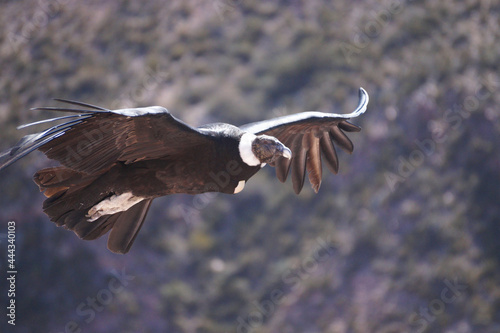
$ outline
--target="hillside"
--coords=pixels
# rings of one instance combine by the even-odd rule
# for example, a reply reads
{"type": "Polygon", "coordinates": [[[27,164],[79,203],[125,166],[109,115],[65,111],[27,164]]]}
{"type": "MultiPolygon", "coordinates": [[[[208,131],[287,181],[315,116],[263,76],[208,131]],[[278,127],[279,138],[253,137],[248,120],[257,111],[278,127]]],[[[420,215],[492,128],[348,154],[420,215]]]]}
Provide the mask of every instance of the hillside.
{"type": "MultiPolygon", "coordinates": [[[[308,186],[296,197],[290,180],[281,185],[270,166],[256,175],[239,195],[190,196],[182,195],[157,199],[130,253],[122,257],[106,250],[106,238],[87,243],[50,222],[41,209],[44,198],[30,178],[36,170],[56,164],[37,152],[0,173],[0,259],[5,273],[7,221],[16,221],[17,321],[15,328],[1,321],[1,332],[194,332],[330,333],[357,332],[500,332],[500,172],[500,73],[500,1],[250,1],[211,0],[207,1],[39,1],[3,1],[0,6],[0,152],[17,142],[30,129],[16,130],[17,125],[50,117],[51,113],[30,111],[32,107],[57,104],[52,97],[78,100],[111,108],[160,105],[191,125],[223,121],[235,125],[308,110],[347,113],[355,108],[360,85],[370,93],[369,111],[354,121],[363,131],[350,135],[355,147],[353,155],[339,152],[339,175],[325,174],[318,195],[308,186]]],[[[2,300],[8,295],[2,283],[2,300]]]]}

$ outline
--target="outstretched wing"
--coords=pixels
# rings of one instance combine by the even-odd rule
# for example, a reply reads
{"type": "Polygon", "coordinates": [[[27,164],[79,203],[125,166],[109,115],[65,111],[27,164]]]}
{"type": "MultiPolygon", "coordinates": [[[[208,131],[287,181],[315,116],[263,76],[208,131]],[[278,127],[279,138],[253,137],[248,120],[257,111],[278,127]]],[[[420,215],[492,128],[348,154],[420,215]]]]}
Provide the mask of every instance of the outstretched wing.
{"type": "Polygon", "coordinates": [[[74,170],[89,174],[101,171],[118,162],[128,164],[137,161],[184,153],[189,150],[213,144],[208,136],[172,116],[167,109],[157,106],[142,108],[111,110],[85,103],[59,99],[58,101],[70,104],[76,107],[41,107],[34,110],[41,110],[71,112],[76,114],[41,121],[21,126],[20,128],[42,123],[62,120],[66,122],[55,125],[40,133],[28,135],[22,138],[17,145],[0,156],[0,170],[6,167],[34,150],[38,149],[51,159],[57,160],[63,165],[74,170]]]}
{"type": "Polygon", "coordinates": [[[359,127],[346,120],[356,117],[365,112],[369,99],[367,92],[363,88],[359,88],[359,103],[355,111],[349,114],[337,114],[317,112],[305,112],[248,124],[239,127],[243,130],[257,135],[264,134],[276,137],[292,151],[292,159],[280,157],[274,164],[279,181],[285,182],[291,167],[292,173],[293,190],[298,194],[302,189],[307,171],[309,176],[309,180],[315,192],[319,190],[322,174],[321,158],[323,157],[329,169],[336,174],[339,166],[335,147],[333,143],[337,144],[347,152],[352,153],[353,145],[351,141],[343,132],[356,132],[361,131],[359,127]]]}

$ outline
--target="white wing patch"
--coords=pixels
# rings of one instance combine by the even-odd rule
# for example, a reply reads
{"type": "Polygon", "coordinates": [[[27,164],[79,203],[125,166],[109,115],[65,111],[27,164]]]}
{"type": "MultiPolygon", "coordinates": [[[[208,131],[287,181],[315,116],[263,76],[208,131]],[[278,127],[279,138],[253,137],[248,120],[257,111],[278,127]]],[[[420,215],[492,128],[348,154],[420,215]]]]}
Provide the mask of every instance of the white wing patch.
{"type": "Polygon", "coordinates": [[[86,216],[89,222],[92,222],[98,219],[102,216],[106,215],[110,215],[127,210],[136,204],[145,199],[146,198],[140,197],[135,197],[131,192],[127,192],[119,195],[114,195],[107,199],[103,200],[91,208],[86,216]]]}
{"type": "Polygon", "coordinates": [[[254,154],[252,150],[252,144],[256,137],[257,136],[251,133],[244,133],[240,139],[239,148],[239,150],[240,156],[244,163],[245,163],[250,166],[256,166],[262,164],[259,160],[254,154]]]}
{"type": "Polygon", "coordinates": [[[149,114],[154,114],[169,113],[169,112],[166,108],[159,106],[150,106],[152,107],[134,108],[121,109],[115,110],[111,110],[111,112],[122,115],[130,117],[141,116],[149,114]]]}

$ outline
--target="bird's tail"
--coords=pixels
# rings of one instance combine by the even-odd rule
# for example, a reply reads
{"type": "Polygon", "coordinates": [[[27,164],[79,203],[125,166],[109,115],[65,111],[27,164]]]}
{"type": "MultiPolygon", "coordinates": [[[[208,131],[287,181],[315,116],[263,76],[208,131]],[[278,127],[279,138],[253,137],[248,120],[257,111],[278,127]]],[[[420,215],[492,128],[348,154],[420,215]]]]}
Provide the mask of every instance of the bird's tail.
{"type": "Polygon", "coordinates": [[[110,215],[105,215],[91,222],[87,216],[90,209],[103,200],[114,194],[101,183],[102,178],[107,174],[89,175],[64,167],[55,167],[41,170],[34,174],[34,181],[47,197],[43,204],[43,209],[53,222],[75,232],[81,238],[87,240],[93,240],[105,234],[111,230],[108,240],[108,248],[115,253],[124,253],[128,252],[143,223],[152,200],[148,199],[141,201],[127,210],[110,215]]]}

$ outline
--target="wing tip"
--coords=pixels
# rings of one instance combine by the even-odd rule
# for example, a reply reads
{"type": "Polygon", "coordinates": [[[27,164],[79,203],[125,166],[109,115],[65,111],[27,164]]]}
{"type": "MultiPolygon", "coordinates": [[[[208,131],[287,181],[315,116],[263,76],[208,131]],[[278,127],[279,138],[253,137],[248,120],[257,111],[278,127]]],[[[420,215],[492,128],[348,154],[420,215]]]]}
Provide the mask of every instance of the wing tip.
{"type": "Polygon", "coordinates": [[[361,87],[360,86],[358,94],[359,98],[358,106],[356,107],[355,111],[351,113],[351,117],[356,117],[366,112],[369,101],[369,96],[365,89],[361,87]]]}
{"type": "Polygon", "coordinates": [[[321,182],[317,184],[311,184],[313,191],[317,194],[319,191],[321,184],[321,182]]]}
{"type": "Polygon", "coordinates": [[[86,113],[107,113],[111,111],[103,107],[98,106],[91,104],[72,100],[59,98],[52,98],[52,100],[59,102],[86,108],[87,109],[82,109],[67,107],[40,107],[30,108],[31,111],[55,111],[63,112],[86,113]]]}
{"type": "Polygon", "coordinates": [[[338,124],[339,128],[347,132],[359,132],[361,131],[361,127],[351,123],[345,119],[338,124]]]}

